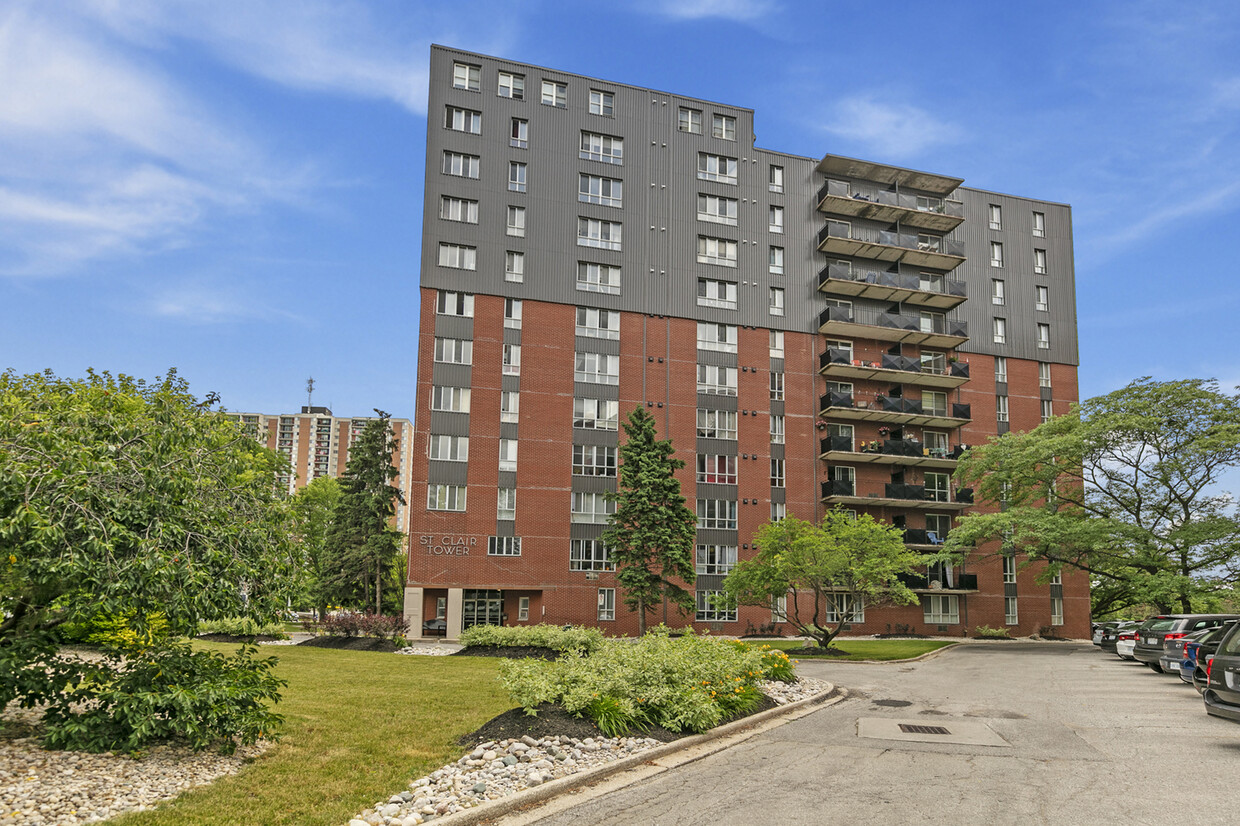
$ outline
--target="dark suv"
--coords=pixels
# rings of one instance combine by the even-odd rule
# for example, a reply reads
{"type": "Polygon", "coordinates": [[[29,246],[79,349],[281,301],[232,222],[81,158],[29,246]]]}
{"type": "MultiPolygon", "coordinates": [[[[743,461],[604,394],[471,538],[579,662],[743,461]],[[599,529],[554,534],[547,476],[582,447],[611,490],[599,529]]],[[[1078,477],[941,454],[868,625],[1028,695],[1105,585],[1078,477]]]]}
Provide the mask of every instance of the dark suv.
{"type": "Polygon", "coordinates": [[[1218,626],[1231,619],[1237,619],[1239,615],[1219,614],[1173,614],[1153,617],[1140,626],[1133,653],[1136,660],[1145,664],[1161,674],[1163,669],[1159,662],[1164,653],[1164,643],[1168,638],[1175,639],[1181,638],[1192,632],[1218,626]]]}
{"type": "Polygon", "coordinates": [[[1207,667],[1208,676],[1203,696],[1207,712],[1212,715],[1240,722],[1240,623],[1234,625],[1221,642],[1217,651],[1207,667]]]}

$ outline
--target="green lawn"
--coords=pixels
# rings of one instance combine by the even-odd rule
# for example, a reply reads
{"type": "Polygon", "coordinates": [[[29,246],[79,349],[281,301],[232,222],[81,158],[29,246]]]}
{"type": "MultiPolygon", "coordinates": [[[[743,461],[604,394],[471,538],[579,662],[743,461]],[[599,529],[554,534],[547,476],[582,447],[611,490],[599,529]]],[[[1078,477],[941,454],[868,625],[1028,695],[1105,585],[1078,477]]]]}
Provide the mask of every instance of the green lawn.
{"type": "MultiPolygon", "coordinates": [[[[500,660],[488,658],[410,656],[289,646],[259,649],[279,656],[278,674],[289,682],[277,710],[286,717],[282,741],[238,774],[185,794],[163,809],[123,816],[111,822],[125,826],[164,826],[264,824],[320,824],[338,826],[363,809],[406,788],[406,783],[458,758],[463,750],[454,741],[513,705],[495,678],[500,660]]],[[[235,646],[202,644],[220,650],[235,651],[235,646]]]]}
{"type": "MultiPolygon", "coordinates": [[[[867,660],[880,661],[909,659],[956,643],[950,641],[909,639],[866,640],[838,639],[833,642],[832,647],[848,652],[848,656],[814,658],[814,661],[860,661],[867,660]]],[[[751,641],[753,645],[769,644],[771,647],[789,651],[803,647],[805,643],[800,640],[771,640],[751,641]]]]}

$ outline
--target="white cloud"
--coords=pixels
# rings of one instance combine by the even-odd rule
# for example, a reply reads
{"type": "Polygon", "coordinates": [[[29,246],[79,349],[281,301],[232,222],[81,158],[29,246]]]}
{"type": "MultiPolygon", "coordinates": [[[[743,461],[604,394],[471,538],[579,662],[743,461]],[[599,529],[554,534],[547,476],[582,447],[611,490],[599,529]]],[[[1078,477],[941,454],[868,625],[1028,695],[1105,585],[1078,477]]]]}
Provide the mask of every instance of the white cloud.
{"type": "Polygon", "coordinates": [[[883,102],[870,95],[861,95],[843,99],[837,103],[825,131],[861,145],[858,151],[863,151],[866,156],[881,158],[907,158],[917,156],[929,147],[959,140],[962,133],[956,126],[940,120],[924,110],[908,104],[883,102]]]}
{"type": "Polygon", "coordinates": [[[274,306],[267,297],[255,295],[253,289],[245,289],[220,278],[204,277],[163,286],[156,290],[143,309],[151,314],[172,320],[195,324],[218,324],[258,319],[271,320],[301,321],[299,316],[274,306]]]}
{"type": "Polygon", "coordinates": [[[758,20],[777,11],[780,5],[772,0],[663,0],[649,5],[649,11],[665,16],[678,19],[688,19],[721,18],[741,22],[758,20]]]}

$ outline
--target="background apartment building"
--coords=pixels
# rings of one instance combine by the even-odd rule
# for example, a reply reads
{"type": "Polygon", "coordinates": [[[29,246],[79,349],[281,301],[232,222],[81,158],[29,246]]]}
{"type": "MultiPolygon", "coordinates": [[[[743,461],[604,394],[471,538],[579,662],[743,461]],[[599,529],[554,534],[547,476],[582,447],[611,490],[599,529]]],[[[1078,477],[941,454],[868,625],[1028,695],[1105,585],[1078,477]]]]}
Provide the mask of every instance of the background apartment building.
{"type": "MultiPolygon", "coordinates": [[[[327,407],[303,406],[300,413],[286,414],[233,413],[229,416],[238,421],[267,447],[282,454],[289,461],[290,473],[278,478],[278,482],[291,495],[319,477],[341,477],[346,470],[350,446],[373,417],[335,417],[327,407]]],[[[389,420],[395,445],[393,463],[400,473],[394,483],[399,487],[407,503],[411,502],[411,482],[413,470],[410,453],[413,442],[413,426],[410,420],[393,418],[389,420]]],[[[410,506],[396,504],[396,528],[408,534],[410,527],[410,506]]]]}
{"type": "MultiPolygon", "coordinates": [[[[616,488],[619,423],[638,405],[650,410],[687,464],[679,481],[698,517],[696,625],[734,634],[773,621],[770,609],[717,610],[710,599],[731,566],[755,553],[751,538],[759,525],[789,513],[812,521],[837,504],[899,525],[912,546],[933,550],[973,498],[950,478],[964,446],[1065,413],[1077,398],[1077,346],[1070,207],[965,188],[961,179],[832,155],[809,158],[754,148],[753,111],[433,46],[431,56],[414,465],[406,614],[415,630],[425,618],[446,618],[450,634],[473,623],[572,622],[631,634],[637,621],[619,602],[612,565],[599,538],[611,509],[601,494],[616,488]]],[[[1013,559],[983,554],[962,569],[928,570],[912,581],[922,603],[907,607],[867,607],[853,630],[963,633],[984,624],[1028,634],[1048,625],[1077,637],[1089,630],[1088,582],[1075,574],[1041,585],[1013,559]]]]}

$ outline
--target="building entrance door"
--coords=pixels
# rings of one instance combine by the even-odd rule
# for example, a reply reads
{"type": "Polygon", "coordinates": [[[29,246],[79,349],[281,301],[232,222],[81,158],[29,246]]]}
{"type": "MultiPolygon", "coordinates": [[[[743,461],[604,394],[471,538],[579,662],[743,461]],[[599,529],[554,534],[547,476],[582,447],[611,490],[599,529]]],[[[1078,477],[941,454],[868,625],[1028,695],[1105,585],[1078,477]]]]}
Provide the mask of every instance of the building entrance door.
{"type": "Polygon", "coordinates": [[[501,590],[466,589],[463,594],[462,617],[462,629],[478,625],[502,625],[502,594],[501,590]]]}

